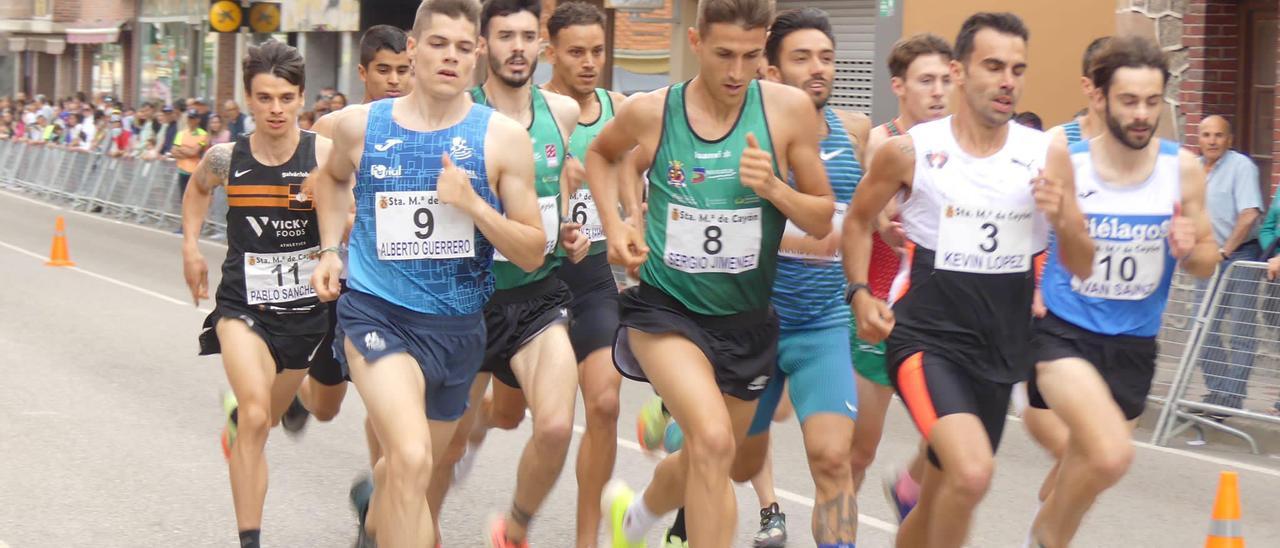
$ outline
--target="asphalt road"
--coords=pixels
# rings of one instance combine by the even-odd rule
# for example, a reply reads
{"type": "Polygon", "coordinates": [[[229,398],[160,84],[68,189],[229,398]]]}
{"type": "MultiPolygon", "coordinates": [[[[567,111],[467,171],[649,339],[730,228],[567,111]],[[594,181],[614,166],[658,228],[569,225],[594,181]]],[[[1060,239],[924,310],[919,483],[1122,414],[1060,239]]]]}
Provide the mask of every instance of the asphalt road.
{"type": "MultiPolygon", "coordinates": [[[[0,398],[0,547],[235,546],[235,527],[225,464],[217,444],[221,421],[218,394],[227,385],[217,357],[197,357],[196,337],[205,312],[191,305],[181,276],[180,239],[175,235],[65,210],[0,190],[0,356],[4,361],[0,398]],[[56,214],[65,215],[74,269],[44,267],[56,214]]],[[[1219,470],[1240,471],[1246,539],[1251,546],[1280,546],[1280,460],[1215,445],[1195,450],[1156,448],[1140,443],[1133,471],[1088,514],[1077,540],[1077,546],[1191,546],[1203,543],[1219,470]]],[[[366,468],[362,404],[352,389],[340,416],[329,424],[312,424],[299,440],[273,431],[267,451],[271,469],[262,540],[267,546],[349,547],[356,529],[346,498],[350,481],[366,468]]],[[[999,454],[995,483],[977,513],[970,546],[1021,546],[1035,508],[1035,493],[1050,464],[1016,421],[1011,421],[999,454]]],[[[528,436],[527,425],[515,431],[491,433],[469,481],[452,495],[442,519],[448,546],[481,546],[487,517],[507,506],[514,481],[513,462],[528,436]]],[[[775,478],[794,546],[812,545],[808,535],[812,490],[797,425],[790,422],[775,426],[775,478]]],[[[636,411],[652,393],[646,385],[626,381],[622,393],[621,443],[615,474],[635,486],[646,484],[654,462],[631,441],[636,411]]],[[[531,532],[534,546],[560,547],[572,545],[575,485],[571,461],[531,532]]],[[[861,496],[860,547],[891,546],[892,516],[877,486],[870,484],[861,496]]],[[[918,435],[895,402],[872,479],[912,452],[918,435]]],[[[756,497],[748,484],[739,488],[738,545],[747,546],[757,523],[756,497]]],[[[209,242],[202,247],[214,278],[225,248],[209,242]]]]}

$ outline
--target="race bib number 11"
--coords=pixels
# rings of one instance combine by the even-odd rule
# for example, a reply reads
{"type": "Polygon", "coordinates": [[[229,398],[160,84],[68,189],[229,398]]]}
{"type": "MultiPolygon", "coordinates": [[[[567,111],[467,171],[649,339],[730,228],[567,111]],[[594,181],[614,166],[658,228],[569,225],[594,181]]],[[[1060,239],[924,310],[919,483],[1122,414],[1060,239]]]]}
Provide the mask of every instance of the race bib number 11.
{"type": "Polygon", "coordinates": [[[247,304],[252,305],[268,303],[285,303],[316,296],[316,292],[311,283],[311,277],[318,262],[318,246],[306,249],[289,252],[260,254],[245,252],[244,257],[244,267],[247,304]]]}
{"type": "Polygon", "coordinates": [[[1035,210],[1028,208],[1022,209],[993,208],[985,206],[966,206],[949,204],[943,208],[942,215],[939,223],[934,268],[940,270],[984,274],[1000,274],[1026,272],[1031,269],[1031,257],[1035,210]]]}

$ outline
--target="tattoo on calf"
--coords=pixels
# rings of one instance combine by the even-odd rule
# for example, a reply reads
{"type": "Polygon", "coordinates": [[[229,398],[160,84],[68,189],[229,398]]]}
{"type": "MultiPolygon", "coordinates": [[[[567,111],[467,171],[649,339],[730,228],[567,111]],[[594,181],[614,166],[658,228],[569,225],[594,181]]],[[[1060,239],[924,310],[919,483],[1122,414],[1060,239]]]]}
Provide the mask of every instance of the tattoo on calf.
{"type": "Polygon", "coordinates": [[[819,501],[815,507],[813,524],[815,539],[819,544],[830,543],[853,542],[856,537],[858,518],[856,496],[840,494],[827,501],[819,501]]]}

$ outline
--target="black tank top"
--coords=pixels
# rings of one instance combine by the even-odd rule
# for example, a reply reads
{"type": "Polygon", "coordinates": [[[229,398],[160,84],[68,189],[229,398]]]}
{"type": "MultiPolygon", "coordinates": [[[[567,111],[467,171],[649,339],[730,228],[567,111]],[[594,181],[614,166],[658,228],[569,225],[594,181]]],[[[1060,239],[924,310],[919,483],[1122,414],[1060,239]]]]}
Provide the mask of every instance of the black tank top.
{"type": "Polygon", "coordinates": [[[226,186],[229,207],[226,218],[228,248],[217,293],[218,306],[253,311],[265,321],[280,320],[277,329],[293,333],[319,333],[326,329],[328,307],[321,307],[310,279],[318,260],[319,232],[313,200],[301,190],[303,181],[316,166],[314,133],[303,131],[292,158],[279,166],[267,166],[257,161],[252,154],[248,136],[237,138],[232,151],[226,186]]]}

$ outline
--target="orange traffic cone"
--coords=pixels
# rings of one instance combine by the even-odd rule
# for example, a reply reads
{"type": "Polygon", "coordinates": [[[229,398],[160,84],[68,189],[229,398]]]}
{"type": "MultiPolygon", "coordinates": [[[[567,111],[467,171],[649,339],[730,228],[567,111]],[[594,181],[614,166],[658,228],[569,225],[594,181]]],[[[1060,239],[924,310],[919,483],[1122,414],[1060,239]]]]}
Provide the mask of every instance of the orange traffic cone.
{"type": "Polygon", "coordinates": [[[68,246],[65,233],[65,222],[64,217],[60,216],[56,218],[55,229],[49,260],[45,264],[49,266],[63,267],[64,266],[75,266],[75,263],[69,259],[69,255],[68,246]]]}
{"type": "Polygon", "coordinates": [[[1207,538],[1205,548],[1244,548],[1245,544],[1243,536],[1241,520],[1241,508],[1238,487],[1238,473],[1225,471],[1221,473],[1219,486],[1215,500],[1207,538]]]}

